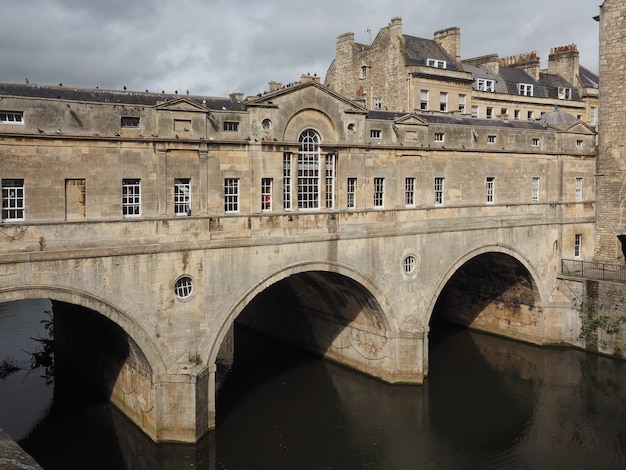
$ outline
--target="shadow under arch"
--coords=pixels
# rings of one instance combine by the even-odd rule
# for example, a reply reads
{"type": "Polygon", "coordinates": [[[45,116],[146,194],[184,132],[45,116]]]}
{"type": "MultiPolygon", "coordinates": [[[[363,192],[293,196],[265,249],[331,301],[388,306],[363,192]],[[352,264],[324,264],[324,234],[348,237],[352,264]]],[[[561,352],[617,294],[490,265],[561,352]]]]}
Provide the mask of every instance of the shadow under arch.
{"type": "Polygon", "coordinates": [[[429,324],[441,321],[535,343],[540,342],[541,336],[539,316],[543,310],[543,300],[542,286],[537,282],[539,278],[531,264],[517,251],[509,247],[500,245],[488,245],[465,254],[448,270],[438,286],[429,306],[430,317],[429,324]]]}
{"type": "MultiPolygon", "coordinates": [[[[389,303],[379,289],[367,278],[347,266],[336,263],[322,262],[304,262],[288,266],[264,278],[237,300],[225,316],[219,331],[212,344],[201,344],[201,351],[210,351],[207,364],[214,364],[221,346],[233,323],[252,303],[263,304],[264,294],[281,285],[289,291],[289,301],[295,301],[294,307],[302,306],[312,312],[314,318],[333,323],[337,326],[318,344],[309,344],[308,348],[314,350],[320,346],[329,347],[338,334],[346,329],[349,322],[355,322],[359,331],[365,336],[369,334],[385,337],[398,331],[396,318],[389,303]],[[304,303],[298,299],[298,292],[306,295],[304,303]],[[305,300],[314,300],[314,305],[305,300]],[[332,305],[336,302],[336,308],[332,305]]],[[[256,315],[246,315],[247,324],[255,329],[262,328],[267,316],[257,311],[256,315]]],[[[307,345],[294,343],[293,338],[281,338],[307,349],[307,345]]],[[[275,316],[272,327],[281,322],[275,316]]],[[[262,331],[270,334],[281,333],[276,331],[262,331]]],[[[325,352],[318,349],[318,353],[327,356],[325,352]]],[[[291,315],[294,319],[300,315],[291,315]]],[[[311,327],[310,321],[305,327],[311,327]]],[[[374,345],[369,345],[373,351],[374,345]]]]}
{"type": "Polygon", "coordinates": [[[41,298],[86,308],[106,318],[121,328],[138,347],[145,359],[153,374],[161,374],[166,373],[165,364],[156,346],[143,328],[122,310],[103,300],[90,294],[66,287],[44,285],[46,286],[15,286],[8,288],[0,288],[0,302],[41,298]]]}

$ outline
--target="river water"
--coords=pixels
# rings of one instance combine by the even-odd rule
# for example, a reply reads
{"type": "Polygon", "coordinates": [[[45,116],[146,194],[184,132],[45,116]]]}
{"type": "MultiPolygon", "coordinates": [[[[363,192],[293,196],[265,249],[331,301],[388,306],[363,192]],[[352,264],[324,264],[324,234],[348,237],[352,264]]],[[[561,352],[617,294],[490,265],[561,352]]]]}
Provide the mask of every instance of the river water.
{"type": "Polygon", "coordinates": [[[30,338],[45,338],[52,305],[47,301],[23,301],[0,304],[0,363],[5,365],[0,381],[0,426],[23,446],[45,469],[378,469],[603,469],[626,469],[626,362],[568,349],[542,348],[464,330],[435,327],[430,346],[430,374],[424,386],[390,386],[240,328],[235,330],[235,355],[218,363],[220,382],[217,398],[217,429],[196,445],[155,445],[102,398],[85,390],[60,360],[55,361],[53,378],[46,367],[31,368],[34,353],[45,345],[30,338]],[[18,372],[7,372],[7,364],[19,368],[18,372]]]}

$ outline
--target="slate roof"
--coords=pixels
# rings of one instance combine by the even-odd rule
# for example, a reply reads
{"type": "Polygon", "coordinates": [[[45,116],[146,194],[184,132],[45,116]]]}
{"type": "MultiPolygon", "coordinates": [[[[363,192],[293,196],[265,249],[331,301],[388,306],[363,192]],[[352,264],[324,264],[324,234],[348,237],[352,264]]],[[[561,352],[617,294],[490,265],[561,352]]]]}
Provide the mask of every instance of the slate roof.
{"type": "Polygon", "coordinates": [[[432,39],[426,39],[408,35],[403,35],[405,42],[406,50],[408,58],[408,65],[427,65],[427,58],[446,61],[446,69],[453,70],[458,70],[455,59],[451,57],[432,39]]]}
{"type": "Polygon", "coordinates": [[[599,88],[599,77],[595,74],[583,66],[579,66],[579,77],[583,86],[586,88],[599,88]]]}
{"type": "Polygon", "coordinates": [[[153,106],[166,101],[184,98],[214,110],[225,110],[242,111],[246,109],[245,105],[228,97],[210,97],[197,95],[175,94],[143,92],[123,90],[111,90],[95,88],[86,88],[56,85],[58,86],[14,83],[0,83],[0,96],[30,97],[36,98],[105,103],[115,103],[133,105],[153,106]]]}
{"type": "MultiPolygon", "coordinates": [[[[490,119],[480,119],[455,115],[430,114],[412,113],[428,123],[433,124],[462,125],[466,126],[485,127],[513,128],[520,129],[530,129],[541,130],[546,128],[540,121],[532,120],[514,120],[490,119]]],[[[366,118],[373,120],[386,120],[393,121],[409,114],[405,112],[378,111],[369,111],[366,118]]]]}
{"type": "Polygon", "coordinates": [[[543,86],[525,71],[514,67],[505,67],[501,66],[499,69],[500,74],[506,82],[509,95],[510,94],[519,95],[518,84],[528,84],[533,85],[533,96],[543,98],[548,97],[546,91],[543,86]]]}
{"type": "MultiPolygon", "coordinates": [[[[484,65],[475,65],[468,63],[463,63],[463,67],[464,71],[471,73],[474,79],[480,78],[485,79],[494,80],[494,89],[496,93],[508,93],[508,88],[506,82],[503,78],[488,67],[484,65]]],[[[473,88],[475,89],[475,85],[473,88]]]]}
{"type": "Polygon", "coordinates": [[[565,79],[559,75],[541,72],[539,81],[544,87],[549,98],[558,99],[558,88],[569,88],[571,91],[571,101],[580,101],[580,91],[565,79]]]}

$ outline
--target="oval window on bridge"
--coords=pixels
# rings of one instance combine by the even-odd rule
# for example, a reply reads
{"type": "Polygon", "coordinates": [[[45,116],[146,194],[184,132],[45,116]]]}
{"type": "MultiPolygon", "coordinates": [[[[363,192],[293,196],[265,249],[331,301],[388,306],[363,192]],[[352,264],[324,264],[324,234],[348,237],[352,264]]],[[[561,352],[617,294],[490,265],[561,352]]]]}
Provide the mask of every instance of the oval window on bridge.
{"type": "Polygon", "coordinates": [[[415,271],[416,267],[416,260],[415,256],[410,255],[405,257],[403,263],[403,267],[405,274],[411,274],[415,271]]]}
{"type": "Polygon", "coordinates": [[[183,277],[178,278],[174,286],[174,292],[177,298],[182,300],[184,299],[188,299],[191,295],[193,291],[193,281],[190,277],[186,276],[181,276],[183,277]]]}

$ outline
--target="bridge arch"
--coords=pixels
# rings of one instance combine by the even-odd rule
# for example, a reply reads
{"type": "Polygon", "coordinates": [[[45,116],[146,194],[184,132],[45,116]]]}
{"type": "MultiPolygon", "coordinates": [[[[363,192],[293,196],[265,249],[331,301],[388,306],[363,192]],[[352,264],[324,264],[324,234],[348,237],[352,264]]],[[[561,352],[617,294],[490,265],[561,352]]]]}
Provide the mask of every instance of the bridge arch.
{"type": "Polygon", "coordinates": [[[201,351],[209,351],[208,358],[208,364],[214,364],[221,345],[231,326],[238,317],[255,298],[271,287],[294,276],[316,273],[324,277],[338,276],[348,281],[351,286],[359,289],[358,295],[367,298],[368,321],[372,331],[378,329],[377,334],[392,336],[398,331],[396,317],[390,304],[377,286],[369,279],[348,266],[337,263],[322,261],[312,261],[293,264],[269,275],[250,288],[247,292],[234,302],[231,308],[225,316],[217,335],[210,339],[205,339],[205,344],[201,344],[201,351]]]}
{"type": "Polygon", "coordinates": [[[440,316],[446,321],[504,336],[536,343],[541,336],[543,307],[546,296],[535,269],[520,252],[511,247],[499,244],[480,247],[464,254],[448,269],[437,286],[428,306],[428,323],[430,324],[440,316]],[[457,313],[452,312],[453,306],[457,313]]]}
{"type": "Polygon", "coordinates": [[[49,286],[16,286],[8,288],[0,288],[0,302],[33,299],[49,299],[87,308],[96,312],[107,318],[120,327],[136,344],[141,351],[149,365],[153,374],[166,374],[166,367],[161,355],[145,330],[121,309],[93,295],[70,288],[59,286],[49,286]]]}

